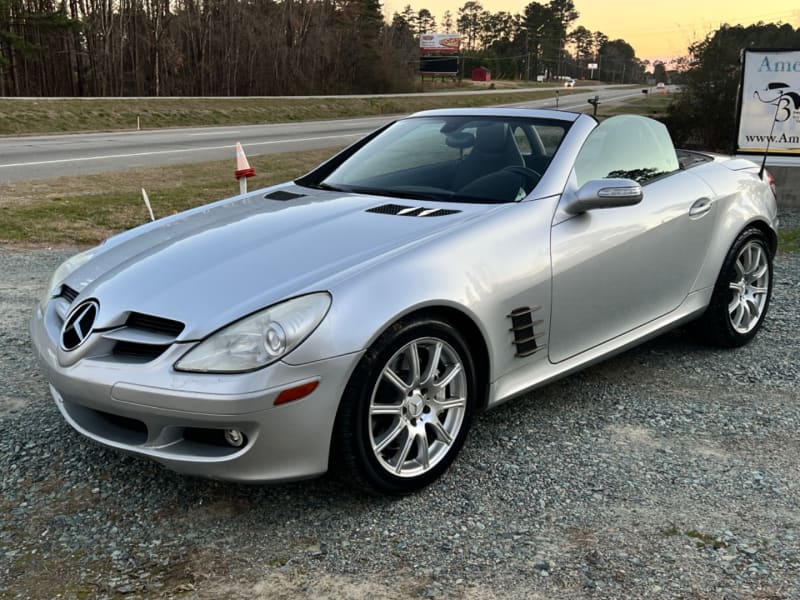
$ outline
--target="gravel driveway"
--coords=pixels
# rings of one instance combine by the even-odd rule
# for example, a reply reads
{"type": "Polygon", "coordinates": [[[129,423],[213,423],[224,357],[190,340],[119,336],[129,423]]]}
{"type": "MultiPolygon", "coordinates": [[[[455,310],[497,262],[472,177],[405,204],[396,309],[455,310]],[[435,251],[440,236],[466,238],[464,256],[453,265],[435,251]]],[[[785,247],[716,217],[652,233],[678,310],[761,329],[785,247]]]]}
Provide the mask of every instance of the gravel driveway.
{"type": "MultiPolygon", "coordinates": [[[[251,487],[193,479],[169,472],[153,463],[106,450],[84,440],[61,419],[36,368],[26,331],[29,311],[50,272],[69,251],[0,249],[0,500],[0,598],[86,597],[313,598],[800,598],[800,269],[800,253],[778,255],[773,303],[764,329],[751,345],[731,352],[700,347],[679,330],[479,417],[456,464],[442,480],[418,495],[398,500],[365,498],[329,478],[281,486],[251,487]]],[[[783,224],[800,225],[800,213],[783,215],[783,224]]]]}

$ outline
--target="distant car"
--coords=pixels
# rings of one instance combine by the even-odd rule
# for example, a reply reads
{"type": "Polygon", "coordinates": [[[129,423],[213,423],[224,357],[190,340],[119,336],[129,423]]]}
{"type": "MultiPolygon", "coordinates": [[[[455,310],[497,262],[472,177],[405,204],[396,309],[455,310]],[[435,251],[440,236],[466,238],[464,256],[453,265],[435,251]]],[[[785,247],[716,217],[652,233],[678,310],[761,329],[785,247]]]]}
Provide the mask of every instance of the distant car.
{"type": "Polygon", "coordinates": [[[761,327],[769,306],[777,223],[775,193],[750,161],[676,152],[664,125],[641,116],[617,116],[599,123],[587,115],[559,111],[497,108],[424,111],[377,130],[297,180],[207,205],[130,230],[72,258],[57,269],[32,317],[31,336],[57,407],[72,428],[106,446],[151,458],[179,472],[248,483],[300,479],[336,468],[353,484],[378,493],[405,494],[427,485],[443,473],[461,448],[475,414],[621,351],[680,324],[692,322],[709,341],[729,347],[747,344],[761,327]]]}
{"type": "Polygon", "coordinates": [[[656,88],[661,89],[665,89],[666,87],[666,83],[664,82],[659,82],[656,84],[656,88]]]}
{"type": "Polygon", "coordinates": [[[571,78],[568,78],[564,80],[564,87],[574,87],[576,82],[577,81],[571,78]]]}

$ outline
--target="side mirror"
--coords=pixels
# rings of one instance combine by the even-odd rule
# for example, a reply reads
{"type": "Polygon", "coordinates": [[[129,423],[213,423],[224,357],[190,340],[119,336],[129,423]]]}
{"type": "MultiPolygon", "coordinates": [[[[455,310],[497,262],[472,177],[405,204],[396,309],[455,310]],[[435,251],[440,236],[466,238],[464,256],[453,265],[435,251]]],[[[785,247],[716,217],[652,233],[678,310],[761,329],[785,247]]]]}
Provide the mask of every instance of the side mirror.
{"type": "Polygon", "coordinates": [[[572,214],[579,214],[589,210],[627,206],[638,204],[643,199],[643,193],[641,185],[630,179],[610,178],[587,181],[578,191],[573,198],[569,200],[565,207],[566,211],[572,214]]]}

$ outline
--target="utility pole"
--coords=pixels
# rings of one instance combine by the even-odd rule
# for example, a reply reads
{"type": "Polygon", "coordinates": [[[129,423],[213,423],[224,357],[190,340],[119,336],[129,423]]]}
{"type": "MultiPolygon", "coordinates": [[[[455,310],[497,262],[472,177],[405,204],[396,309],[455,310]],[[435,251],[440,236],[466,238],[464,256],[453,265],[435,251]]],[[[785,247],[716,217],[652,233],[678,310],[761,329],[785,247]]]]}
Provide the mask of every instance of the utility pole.
{"type": "Polygon", "coordinates": [[[530,68],[531,64],[531,56],[529,50],[529,34],[526,29],[525,42],[526,68],[526,80],[530,82],[531,76],[530,78],[531,72],[530,68]]]}

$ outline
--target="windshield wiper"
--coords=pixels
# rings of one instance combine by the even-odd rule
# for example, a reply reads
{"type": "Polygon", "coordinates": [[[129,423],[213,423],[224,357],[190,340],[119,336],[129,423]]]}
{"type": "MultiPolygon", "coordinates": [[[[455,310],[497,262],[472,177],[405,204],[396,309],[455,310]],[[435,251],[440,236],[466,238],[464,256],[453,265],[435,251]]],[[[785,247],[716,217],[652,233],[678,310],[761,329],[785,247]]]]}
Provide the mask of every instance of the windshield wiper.
{"type": "Polygon", "coordinates": [[[415,190],[404,189],[398,190],[391,189],[375,188],[352,186],[348,186],[348,191],[355,193],[382,196],[405,199],[426,200],[445,202],[449,200],[451,195],[432,192],[426,192],[415,190]]]}
{"type": "Polygon", "coordinates": [[[323,182],[317,183],[312,183],[304,184],[308,187],[315,189],[323,190],[328,191],[335,191],[340,192],[347,191],[323,182]]]}

